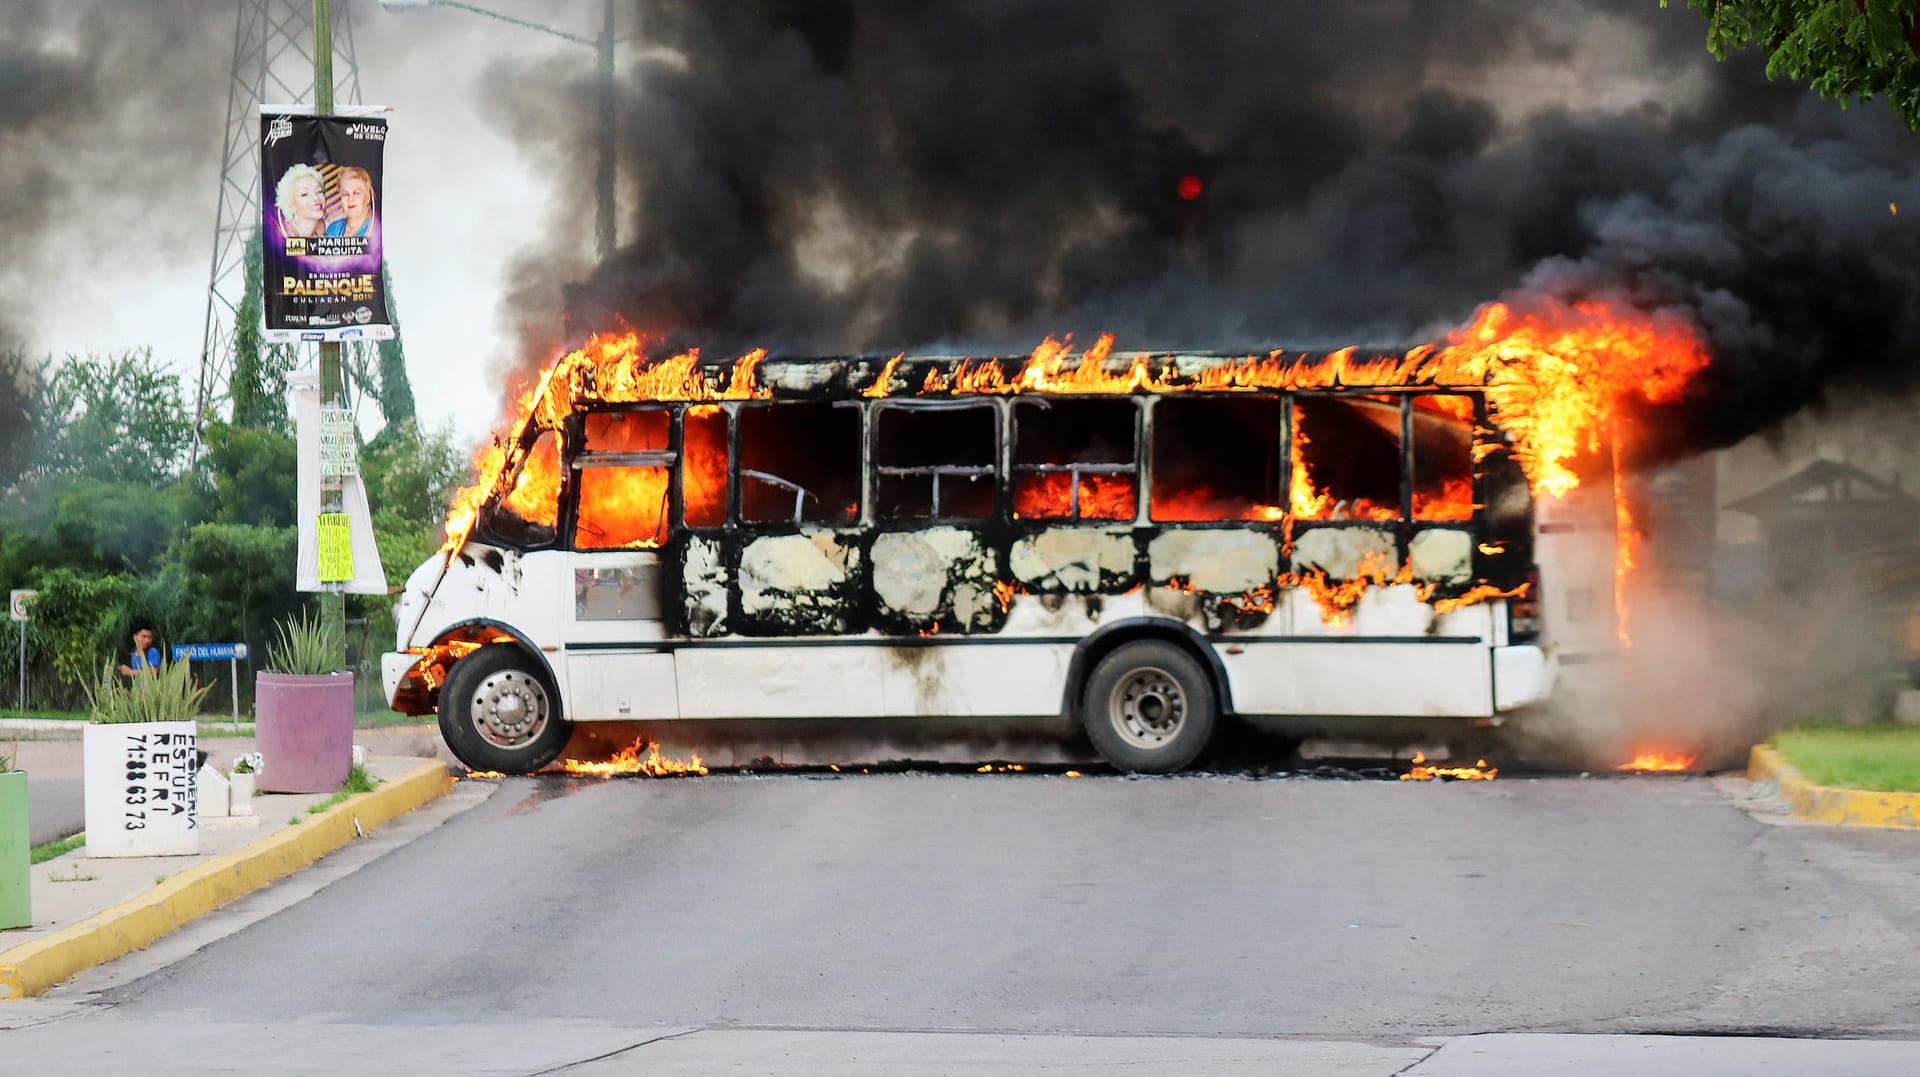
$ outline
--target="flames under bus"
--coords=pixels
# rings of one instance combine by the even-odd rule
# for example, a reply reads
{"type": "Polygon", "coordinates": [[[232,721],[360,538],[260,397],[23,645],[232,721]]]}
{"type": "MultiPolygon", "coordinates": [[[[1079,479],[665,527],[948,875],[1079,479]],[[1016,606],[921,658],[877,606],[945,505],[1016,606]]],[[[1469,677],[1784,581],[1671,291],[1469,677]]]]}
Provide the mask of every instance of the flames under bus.
{"type": "MultiPolygon", "coordinates": [[[[1546,698],[1558,666],[1537,599],[1543,567],[1594,626],[1604,621],[1610,560],[1575,556],[1583,527],[1545,523],[1480,388],[1461,386],[1209,390],[1199,378],[1214,357],[1153,356],[1156,375],[1124,391],[965,392],[954,359],[767,361],[747,374],[757,387],[747,400],[607,400],[589,390],[536,411],[507,445],[507,463],[465,537],[413,573],[400,602],[397,646],[382,669],[392,707],[410,715],[437,712],[450,749],[472,768],[525,774],[556,759],[576,722],[928,717],[986,725],[1036,719],[1080,723],[1102,756],[1121,769],[1166,772],[1189,765],[1229,715],[1305,730],[1364,732],[1384,719],[1483,721],[1546,698]]],[[[711,388],[721,370],[691,375],[711,388]]]]}

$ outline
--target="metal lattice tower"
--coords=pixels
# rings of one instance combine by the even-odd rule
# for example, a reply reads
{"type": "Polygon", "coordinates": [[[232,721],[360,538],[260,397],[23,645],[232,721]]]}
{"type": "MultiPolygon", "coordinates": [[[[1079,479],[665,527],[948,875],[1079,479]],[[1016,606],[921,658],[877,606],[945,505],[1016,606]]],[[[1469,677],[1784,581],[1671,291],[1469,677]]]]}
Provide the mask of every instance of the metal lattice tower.
{"type": "MultiPolygon", "coordinates": [[[[259,125],[260,105],[314,101],[313,0],[238,0],[218,203],[194,422],[196,457],[203,428],[212,410],[231,400],[230,380],[235,360],[236,315],[245,297],[249,240],[261,225],[259,125]]],[[[362,103],[349,3],[334,7],[333,67],[338,104],[362,103]]],[[[263,345],[260,350],[291,359],[295,345],[263,345]]]]}

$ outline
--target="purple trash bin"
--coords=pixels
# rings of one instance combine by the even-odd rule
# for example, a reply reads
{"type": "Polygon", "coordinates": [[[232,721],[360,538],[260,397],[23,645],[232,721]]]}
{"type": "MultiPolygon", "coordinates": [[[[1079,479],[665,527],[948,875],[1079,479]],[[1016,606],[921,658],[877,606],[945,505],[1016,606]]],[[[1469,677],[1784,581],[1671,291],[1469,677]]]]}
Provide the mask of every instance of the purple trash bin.
{"type": "Polygon", "coordinates": [[[258,791],[285,793],[332,792],[344,786],[351,767],[354,724],[354,677],[350,671],[324,675],[293,675],[262,672],[256,674],[256,749],[261,753],[263,766],[258,781],[258,791]]]}

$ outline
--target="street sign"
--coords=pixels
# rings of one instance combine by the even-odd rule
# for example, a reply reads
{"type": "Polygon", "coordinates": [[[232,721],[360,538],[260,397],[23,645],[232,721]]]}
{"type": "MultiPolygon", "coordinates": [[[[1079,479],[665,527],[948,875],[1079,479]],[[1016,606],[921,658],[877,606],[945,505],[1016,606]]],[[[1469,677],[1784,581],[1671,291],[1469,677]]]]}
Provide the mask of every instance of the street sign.
{"type": "Polygon", "coordinates": [[[225,660],[230,662],[232,710],[231,716],[233,728],[238,731],[238,707],[240,691],[240,684],[237,663],[248,659],[249,649],[247,643],[204,643],[174,644],[171,649],[171,662],[225,660]]]}
{"type": "MultiPolygon", "coordinates": [[[[9,609],[12,621],[24,623],[30,620],[30,608],[38,592],[34,590],[24,589],[15,589],[10,591],[9,609]]],[[[23,627],[19,632],[19,688],[16,706],[24,712],[26,706],[27,686],[26,657],[26,631],[23,627]]]]}
{"type": "Polygon", "coordinates": [[[172,661],[237,660],[246,660],[248,656],[248,645],[244,643],[205,643],[172,645],[172,661]]]}

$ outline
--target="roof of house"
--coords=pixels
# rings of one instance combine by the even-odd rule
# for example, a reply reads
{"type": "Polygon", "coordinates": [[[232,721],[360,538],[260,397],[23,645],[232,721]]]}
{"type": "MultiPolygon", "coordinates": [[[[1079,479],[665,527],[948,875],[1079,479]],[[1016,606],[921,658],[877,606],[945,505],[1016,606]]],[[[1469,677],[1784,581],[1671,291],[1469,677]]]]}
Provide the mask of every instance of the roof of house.
{"type": "Polygon", "coordinates": [[[1770,516],[1792,511],[1849,504],[1857,507],[1874,503],[1905,508],[1920,508],[1920,500],[1895,485],[1879,479],[1849,464],[1825,460],[1817,460],[1795,474],[1744,498],[1728,503],[1724,508],[1757,516],[1770,516]]]}

